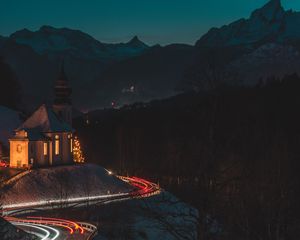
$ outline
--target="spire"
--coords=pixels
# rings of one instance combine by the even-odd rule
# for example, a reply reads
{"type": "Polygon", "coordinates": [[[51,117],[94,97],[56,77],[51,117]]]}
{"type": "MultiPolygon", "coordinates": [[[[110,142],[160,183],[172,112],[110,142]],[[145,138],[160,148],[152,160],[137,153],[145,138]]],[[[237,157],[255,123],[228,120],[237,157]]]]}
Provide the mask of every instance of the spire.
{"type": "Polygon", "coordinates": [[[60,68],[59,78],[56,80],[60,81],[64,81],[66,82],[68,81],[65,71],[65,62],[63,58],[62,61],[60,68]]]}
{"type": "Polygon", "coordinates": [[[71,95],[72,91],[69,85],[67,75],[66,77],[65,68],[65,64],[63,59],[60,68],[59,75],[55,83],[55,96],[54,103],[57,104],[71,104],[71,95]]]}

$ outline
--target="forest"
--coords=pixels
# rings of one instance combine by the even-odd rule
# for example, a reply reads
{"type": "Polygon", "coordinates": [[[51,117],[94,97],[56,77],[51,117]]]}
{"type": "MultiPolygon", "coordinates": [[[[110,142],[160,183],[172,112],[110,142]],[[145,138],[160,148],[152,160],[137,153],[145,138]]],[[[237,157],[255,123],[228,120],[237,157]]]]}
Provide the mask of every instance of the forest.
{"type": "Polygon", "coordinates": [[[300,211],[300,174],[300,78],[294,73],[281,79],[269,78],[252,87],[241,87],[225,86],[204,92],[189,92],[163,100],[157,100],[147,103],[138,103],[117,109],[107,109],[91,112],[75,120],[74,125],[88,161],[99,164],[119,174],[140,176],[159,183],[164,188],[195,207],[199,210],[199,239],[207,240],[212,239],[230,240],[239,239],[251,240],[256,239],[276,240],[285,239],[300,239],[300,211]]]}

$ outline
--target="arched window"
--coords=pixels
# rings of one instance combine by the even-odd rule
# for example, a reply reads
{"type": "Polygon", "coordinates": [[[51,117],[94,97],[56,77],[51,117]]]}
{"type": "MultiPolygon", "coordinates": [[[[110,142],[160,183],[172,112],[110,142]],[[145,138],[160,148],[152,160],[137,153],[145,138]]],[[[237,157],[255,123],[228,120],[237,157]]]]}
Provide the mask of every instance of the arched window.
{"type": "Polygon", "coordinates": [[[44,142],[44,156],[47,156],[48,152],[48,143],[46,142],[44,142]]]}
{"type": "Polygon", "coordinates": [[[59,155],[60,150],[59,147],[60,143],[59,142],[59,135],[55,135],[55,154],[58,155],[59,155]]]}
{"type": "Polygon", "coordinates": [[[70,142],[70,151],[72,154],[73,150],[73,143],[72,134],[68,134],[68,138],[70,142]]]}

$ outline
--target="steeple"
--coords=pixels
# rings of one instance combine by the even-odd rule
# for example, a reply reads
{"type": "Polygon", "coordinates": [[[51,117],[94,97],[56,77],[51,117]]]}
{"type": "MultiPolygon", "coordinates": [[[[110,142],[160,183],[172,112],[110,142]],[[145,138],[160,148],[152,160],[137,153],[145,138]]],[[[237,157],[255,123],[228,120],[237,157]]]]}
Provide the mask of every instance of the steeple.
{"type": "Polygon", "coordinates": [[[55,85],[54,90],[55,96],[53,105],[53,109],[60,118],[71,125],[72,123],[72,105],[71,96],[72,90],[70,86],[69,87],[69,82],[65,72],[65,67],[64,60],[61,65],[58,79],[55,81],[55,85]]]}
{"type": "Polygon", "coordinates": [[[55,104],[67,104],[71,105],[71,96],[72,90],[69,86],[67,77],[65,73],[64,60],[61,65],[60,70],[59,76],[55,83],[55,89],[54,87],[55,93],[54,105],[55,104]]]}

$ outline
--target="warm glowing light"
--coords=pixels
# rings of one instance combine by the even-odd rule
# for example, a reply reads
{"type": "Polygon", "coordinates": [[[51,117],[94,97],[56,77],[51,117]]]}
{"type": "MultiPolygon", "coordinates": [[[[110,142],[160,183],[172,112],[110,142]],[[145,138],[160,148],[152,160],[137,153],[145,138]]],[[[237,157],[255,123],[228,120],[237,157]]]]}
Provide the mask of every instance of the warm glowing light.
{"type": "Polygon", "coordinates": [[[44,142],[44,155],[45,157],[48,153],[48,146],[47,142],[44,142]]]}
{"type": "Polygon", "coordinates": [[[79,140],[77,136],[74,137],[73,146],[73,154],[74,162],[80,163],[84,163],[85,161],[85,159],[82,152],[81,147],[79,140]]]}
{"type": "Polygon", "coordinates": [[[60,152],[59,145],[59,137],[57,134],[55,137],[55,154],[58,155],[59,155],[59,150],[60,152]]]}

